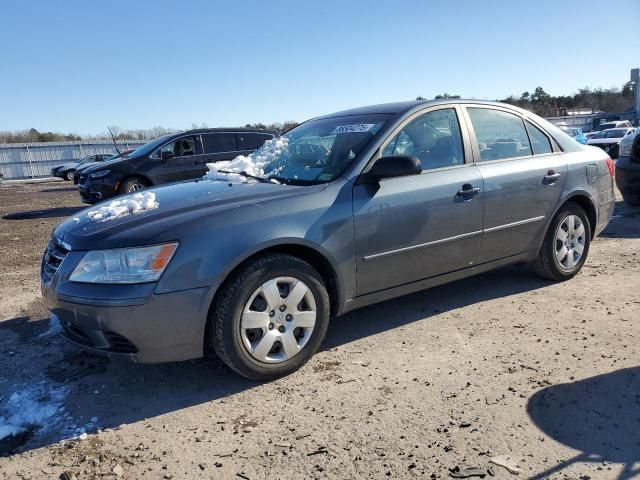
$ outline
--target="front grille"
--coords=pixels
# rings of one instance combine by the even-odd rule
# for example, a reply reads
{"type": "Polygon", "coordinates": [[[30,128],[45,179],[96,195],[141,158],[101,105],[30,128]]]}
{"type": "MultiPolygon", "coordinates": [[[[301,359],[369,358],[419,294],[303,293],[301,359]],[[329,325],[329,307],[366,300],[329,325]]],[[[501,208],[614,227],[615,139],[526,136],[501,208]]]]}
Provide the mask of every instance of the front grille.
{"type": "Polygon", "coordinates": [[[84,184],[87,178],[87,176],[86,174],[82,174],[78,176],[80,177],[79,178],[77,183],[82,184],[84,184]]]}
{"type": "Polygon", "coordinates": [[[62,262],[68,253],[68,250],[53,238],[49,243],[44,253],[42,264],[42,273],[46,280],[51,280],[54,276],[62,262]]]}

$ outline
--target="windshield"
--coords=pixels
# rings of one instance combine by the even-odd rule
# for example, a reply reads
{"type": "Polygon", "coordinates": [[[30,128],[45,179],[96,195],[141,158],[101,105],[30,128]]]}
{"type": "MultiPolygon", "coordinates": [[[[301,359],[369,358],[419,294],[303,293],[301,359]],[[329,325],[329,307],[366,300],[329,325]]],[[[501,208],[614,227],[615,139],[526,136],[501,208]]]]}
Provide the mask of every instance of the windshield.
{"type": "Polygon", "coordinates": [[[387,114],[370,114],[326,118],[308,121],[286,133],[282,137],[270,140],[248,157],[240,156],[229,162],[218,162],[214,164],[208,164],[210,171],[206,178],[217,180],[238,180],[245,181],[249,178],[299,185],[307,185],[329,182],[341,175],[381,129],[391,116],[387,114]]]}
{"type": "Polygon", "coordinates": [[[130,153],[126,155],[127,157],[132,156],[144,156],[150,153],[165,142],[175,134],[169,134],[157,138],[141,146],[134,150],[130,153]]]}

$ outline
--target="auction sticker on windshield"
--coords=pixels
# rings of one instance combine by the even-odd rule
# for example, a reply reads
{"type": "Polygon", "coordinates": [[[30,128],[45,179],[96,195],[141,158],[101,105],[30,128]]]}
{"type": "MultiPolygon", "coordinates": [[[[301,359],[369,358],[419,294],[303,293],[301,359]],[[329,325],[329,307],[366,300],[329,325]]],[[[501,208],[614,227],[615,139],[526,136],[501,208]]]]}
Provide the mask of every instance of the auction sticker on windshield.
{"type": "Polygon", "coordinates": [[[330,134],[351,133],[361,133],[369,131],[376,124],[355,124],[353,125],[349,125],[337,126],[330,134]]]}

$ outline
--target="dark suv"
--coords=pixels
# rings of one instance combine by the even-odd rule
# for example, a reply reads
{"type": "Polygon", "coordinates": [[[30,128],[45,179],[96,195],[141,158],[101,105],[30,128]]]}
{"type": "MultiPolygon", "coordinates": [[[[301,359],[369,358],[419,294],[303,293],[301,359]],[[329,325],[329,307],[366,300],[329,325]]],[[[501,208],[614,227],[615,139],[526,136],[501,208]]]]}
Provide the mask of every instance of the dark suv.
{"type": "Polygon", "coordinates": [[[125,157],[103,163],[82,171],[78,183],[81,200],[86,203],[94,203],[119,194],[131,192],[151,186],[201,177],[207,172],[207,163],[220,161],[231,160],[239,155],[248,155],[261,146],[267,140],[274,138],[275,134],[269,131],[245,129],[200,129],[171,134],[160,137],[138,148],[125,157]]]}

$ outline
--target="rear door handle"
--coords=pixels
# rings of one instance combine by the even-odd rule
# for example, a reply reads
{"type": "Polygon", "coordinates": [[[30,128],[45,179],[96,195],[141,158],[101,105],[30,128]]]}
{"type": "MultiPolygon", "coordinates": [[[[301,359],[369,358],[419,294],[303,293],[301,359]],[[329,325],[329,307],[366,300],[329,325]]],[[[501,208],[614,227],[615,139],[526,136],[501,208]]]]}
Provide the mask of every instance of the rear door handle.
{"type": "Polygon", "coordinates": [[[556,182],[561,176],[561,174],[557,173],[553,170],[549,170],[547,174],[547,175],[544,176],[544,180],[543,183],[547,184],[551,184],[556,182]]]}
{"type": "Polygon", "coordinates": [[[480,193],[480,188],[476,187],[474,187],[470,184],[464,184],[461,189],[457,191],[457,196],[461,196],[467,198],[472,197],[480,193]]]}

